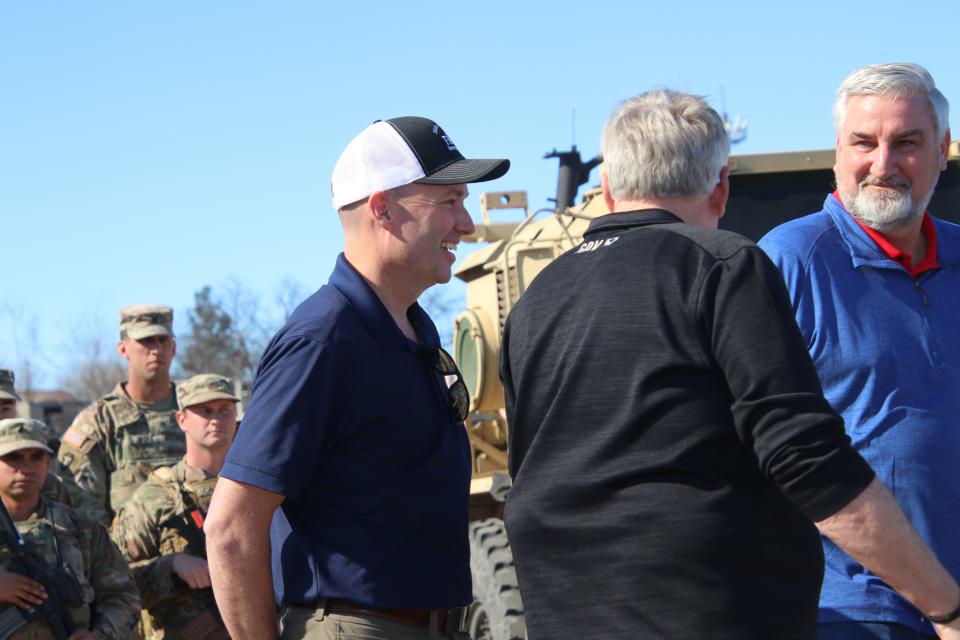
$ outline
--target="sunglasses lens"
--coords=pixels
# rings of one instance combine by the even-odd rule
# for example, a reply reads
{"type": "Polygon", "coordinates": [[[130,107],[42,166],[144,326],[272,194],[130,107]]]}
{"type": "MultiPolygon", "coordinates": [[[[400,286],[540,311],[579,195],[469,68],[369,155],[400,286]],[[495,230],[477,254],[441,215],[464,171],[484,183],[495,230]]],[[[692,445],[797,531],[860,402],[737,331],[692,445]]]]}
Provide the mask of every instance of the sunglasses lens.
{"type": "Polygon", "coordinates": [[[455,363],[450,355],[445,350],[437,348],[437,361],[435,366],[440,373],[444,375],[455,375],[459,373],[455,363]]]}
{"type": "Polygon", "coordinates": [[[452,420],[457,423],[464,422],[469,414],[470,397],[460,372],[450,354],[440,347],[428,348],[424,345],[421,352],[428,358],[436,371],[444,376],[455,376],[456,380],[449,386],[450,408],[452,420]]]}
{"type": "Polygon", "coordinates": [[[450,387],[451,407],[451,412],[455,422],[463,422],[467,417],[469,410],[469,395],[464,383],[459,379],[450,387]]]}

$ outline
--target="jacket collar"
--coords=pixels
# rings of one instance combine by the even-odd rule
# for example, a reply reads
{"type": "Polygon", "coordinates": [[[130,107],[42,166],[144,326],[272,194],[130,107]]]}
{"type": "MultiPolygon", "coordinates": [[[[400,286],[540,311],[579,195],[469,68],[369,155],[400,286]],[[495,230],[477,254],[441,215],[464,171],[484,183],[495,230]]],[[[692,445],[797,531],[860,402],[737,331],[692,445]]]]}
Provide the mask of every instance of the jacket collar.
{"type": "MultiPolygon", "coordinates": [[[[854,267],[867,266],[875,268],[892,269],[907,272],[900,264],[891,259],[863,229],[856,221],[836,196],[831,193],[824,202],[824,211],[832,220],[850,256],[854,267]]],[[[931,215],[930,218],[934,225],[937,237],[937,257],[940,267],[960,265],[960,249],[946,231],[944,222],[931,215]]]]}
{"type": "Polygon", "coordinates": [[[623,229],[660,224],[683,223],[682,219],[666,210],[656,209],[647,209],[635,211],[612,213],[596,218],[590,222],[584,237],[597,233],[613,230],[623,229]]]}

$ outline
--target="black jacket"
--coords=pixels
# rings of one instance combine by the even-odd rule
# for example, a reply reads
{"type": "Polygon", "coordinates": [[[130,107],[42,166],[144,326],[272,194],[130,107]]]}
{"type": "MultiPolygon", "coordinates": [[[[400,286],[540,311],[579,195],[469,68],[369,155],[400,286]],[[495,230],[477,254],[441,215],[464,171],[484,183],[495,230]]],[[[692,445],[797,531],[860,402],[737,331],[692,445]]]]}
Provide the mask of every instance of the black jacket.
{"type": "Polygon", "coordinates": [[[870,468],[851,447],[840,420],[825,400],[778,271],[755,244],[733,233],[697,228],[662,210],[611,214],[592,221],[583,243],[558,259],[536,278],[509,316],[503,335],[501,362],[510,432],[510,470],[514,482],[505,513],[532,639],[583,638],[814,638],[823,561],[819,536],[812,522],[834,513],[862,491],[874,476],[870,468]]]}

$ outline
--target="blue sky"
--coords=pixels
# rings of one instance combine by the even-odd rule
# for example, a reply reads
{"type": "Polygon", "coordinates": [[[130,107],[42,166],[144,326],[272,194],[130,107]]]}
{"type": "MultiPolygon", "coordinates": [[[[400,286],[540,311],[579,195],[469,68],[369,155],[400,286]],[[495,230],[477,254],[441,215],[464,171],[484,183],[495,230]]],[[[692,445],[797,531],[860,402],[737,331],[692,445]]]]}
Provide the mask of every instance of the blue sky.
{"type": "Polygon", "coordinates": [[[904,3],[746,2],[453,3],[187,2],[52,2],[41,0],[0,3],[0,222],[3,228],[3,275],[0,279],[0,367],[33,362],[37,387],[56,387],[61,372],[82,357],[82,336],[101,335],[113,342],[118,308],[129,303],[159,302],[174,306],[181,333],[196,289],[238,281],[268,299],[290,279],[311,291],[326,281],[343,238],[328,194],[331,169],[344,145],[373,119],[420,114],[438,120],[468,157],[509,157],[514,165],[505,178],[472,188],[471,210],[477,214],[479,191],[527,189],[532,206],[544,206],[555,190],[556,162],[541,159],[544,152],[576,142],[587,157],[597,153],[601,126],[618,101],[652,87],[667,86],[707,95],[713,105],[749,120],[749,136],[735,154],[831,147],[833,138],[830,110],[834,88],[854,68],[865,63],[906,60],[925,64],[949,99],[960,105],[960,71],[948,33],[960,16],[960,2],[929,1],[917,15],[904,3]]]}

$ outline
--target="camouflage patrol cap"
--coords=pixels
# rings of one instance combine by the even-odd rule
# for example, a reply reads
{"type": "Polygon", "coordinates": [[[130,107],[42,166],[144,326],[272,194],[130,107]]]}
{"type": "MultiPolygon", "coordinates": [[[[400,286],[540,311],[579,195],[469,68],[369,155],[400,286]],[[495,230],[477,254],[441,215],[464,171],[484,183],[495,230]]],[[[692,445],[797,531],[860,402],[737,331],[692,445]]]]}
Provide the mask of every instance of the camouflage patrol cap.
{"type": "Polygon", "coordinates": [[[13,371],[9,369],[4,369],[0,368],[0,399],[21,400],[20,396],[15,391],[15,385],[14,387],[15,377],[13,371]]]}
{"type": "Polygon", "coordinates": [[[24,449],[41,449],[52,455],[53,451],[47,446],[48,430],[46,425],[42,421],[28,418],[11,418],[0,420],[0,456],[4,456],[12,452],[24,449]]]}
{"type": "Polygon", "coordinates": [[[180,410],[184,410],[185,408],[215,399],[228,399],[236,402],[240,400],[234,394],[234,382],[229,378],[215,374],[198,374],[177,385],[177,399],[180,410]]]}
{"type": "Polygon", "coordinates": [[[135,305],[122,308],[120,312],[120,325],[121,335],[125,335],[134,340],[139,340],[160,335],[173,336],[172,324],[173,320],[173,309],[167,306],[157,305],[135,305]]]}

